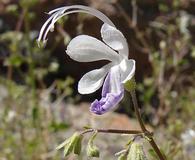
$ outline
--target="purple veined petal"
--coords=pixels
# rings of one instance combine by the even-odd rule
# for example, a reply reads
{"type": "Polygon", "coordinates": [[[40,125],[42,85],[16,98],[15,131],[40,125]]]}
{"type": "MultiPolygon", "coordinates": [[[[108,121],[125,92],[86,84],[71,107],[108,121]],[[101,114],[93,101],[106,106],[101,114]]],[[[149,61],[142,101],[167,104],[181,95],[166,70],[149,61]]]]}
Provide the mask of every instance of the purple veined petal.
{"type": "Polygon", "coordinates": [[[115,50],[117,50],[122,57],[123,55],[123,58],[128,59],[129,49],[128,50],[128,45],[126,39],[123,34],[119,30],[114,27],[109,25],[109,24],[104,23],[101,28],[101,35],[104,42],[109,46],[115,50]]]}
{"type": "Polygon", "coordinates": [[[92,112],[99,115],[103,114],[109,111],[114,109],[116,106],[122,99],[124,95],[124,89],[122,84],[120,81],[120,74],[118,66],[113,66],[115,67],[112,67],[104,82],[104,84],[102,90],[102,98],[99,100],[96,99],[91,105],[90,110],[92,112]]]}

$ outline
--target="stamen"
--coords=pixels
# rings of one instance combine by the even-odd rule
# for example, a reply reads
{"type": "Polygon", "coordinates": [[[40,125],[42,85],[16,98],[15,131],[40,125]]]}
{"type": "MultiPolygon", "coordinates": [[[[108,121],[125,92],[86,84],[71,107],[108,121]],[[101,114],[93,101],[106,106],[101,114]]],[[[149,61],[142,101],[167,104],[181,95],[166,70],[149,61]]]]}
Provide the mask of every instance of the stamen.
{"type": "Polygon", "coordinates": [[[48,13],[48,14],[52,16],[45,22],[40,31],[38,39],[38,42],[42,41],[40,40],[46,41],[46,38],[49,31],[53,31],[54,29],[54,25],[56,22],[58,20],[64,16],[69,14],[76,13],[85,13],[90,14],[97,17],[98,18],[105,23],[106,23],[114,27],[116,27],[115,26],[110,19],[101,12],[93,8],[85,6],[79,5],[74,5],[72,6],[61,7],[53,10],[48,13]],[[66,11],[68,10],[73,10],[71,11],[66,11]]]}
{"type": "Polygon", "coordinates": [[[79,9],[84,10],[89,12],[89,14],[96,16],[98,18],[103,21],[103,22],[108,24],[114,27],[115,27],[115,26],[109,18],[101,12],[93,8],[81,5],[74,5],[70,6],[67,6],[58,8],[53,10],[48,13],[51,14],[61,11],[64,13],[66,11],[72,9],[79,9]]]}

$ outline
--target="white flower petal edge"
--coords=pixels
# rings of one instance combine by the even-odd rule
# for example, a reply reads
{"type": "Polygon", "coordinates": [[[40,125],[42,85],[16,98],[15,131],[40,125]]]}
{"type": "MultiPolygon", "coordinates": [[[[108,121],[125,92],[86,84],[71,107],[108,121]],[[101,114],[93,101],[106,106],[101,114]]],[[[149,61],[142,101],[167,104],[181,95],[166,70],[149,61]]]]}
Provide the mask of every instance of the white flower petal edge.
{"type": "Polygon", "coordinates": [[[80,80],[78,84],[78,92],[82,94],[87,94],[92,93],[99,89],[102,85],[105,78],[113,64],[111,63],[108,64],[99,69],[96,69],[89,72],[84,75],[80,80]]]}
{"type": "Polygon", "coordinates": [[[135,65],[135,60],[131,59],[127,60],[129,59],[125,59],[123,60],[122,60],[120,64],[119,64],[121,76],[121,83],[125,83],[133,77],[135,73],[136,63],[135,65]]]}
{"type": "Polygon", "coordinates": [[[110,90],[109,92],[113,93],[117,93],[121,92],[121,82],[120,84],[121,78],[120,67],[117,65],[113,66],[110,70],[110,72],[111,76],[110,74],[111,79],[110,84],[110,90]]]}
{"type": "Polygon", "coordinates": [[[104,42],[108,45],[115,50],[119,51],[119,55],[120,53],[121,55],[125,57],[123,58],[128,58],[129,51],[127,42],[124,36],[119,30],[114,27],[109,25],[109,24],[104,23],[102,26],[101,31],[101,35],[104,42]]]}
{"type": "Polygon", "coordinates": [[[107,60],[111,61],[118,62],[119,58],[119,54],[117,53],[109,47],[99,40],[93,37],[85,35],[80,35],[71,40],[67,47],[67,49],[66,53],[73,59],[80,62],[90,62],[100,60],[107,60]]]}

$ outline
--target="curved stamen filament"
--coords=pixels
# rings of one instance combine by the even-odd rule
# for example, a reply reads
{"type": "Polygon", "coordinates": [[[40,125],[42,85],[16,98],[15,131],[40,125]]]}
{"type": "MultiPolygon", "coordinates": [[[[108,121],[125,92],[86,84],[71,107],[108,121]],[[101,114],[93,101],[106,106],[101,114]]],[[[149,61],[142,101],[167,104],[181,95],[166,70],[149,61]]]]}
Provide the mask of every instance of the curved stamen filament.
{"type": "Polygon", "coordinates": [[[86,6],[76,5],[72,5],[74,6],[61,7],[53,10],[48,13],[48,14],[52,16],[45,22],[40,31],[40,33],[38,39],[39,43],[42,39],[44,43],[45,41],[46,43],[46,37],[49,31],[53,30],[55,22],[64,16],[69,14],[76,13],[85,13],[90,14],[97,17],[98,18],[105,23],[106,23],[114,27],[115,27],[111,20],[109,18],[99,11],[95,9],[86,6]],[[71,11],[68,11],[69,10],[71,11]]]}
{"type": "Polygon", "coordinates": [[[64,13],[65,13],[65,11],[72,9],[79,9],[84,10],[89,12],[89,14],[96,16],[98,18],[103,21],[103,22],[108,24],[114,27],[115,27],[115,26],[109,18],[101,12],[93,8],[85,6],[79,5],[73,5],[71,6],[61,7],[53,10],[48,13],[51,14],[52,14],[60,11],[64,13]]]}

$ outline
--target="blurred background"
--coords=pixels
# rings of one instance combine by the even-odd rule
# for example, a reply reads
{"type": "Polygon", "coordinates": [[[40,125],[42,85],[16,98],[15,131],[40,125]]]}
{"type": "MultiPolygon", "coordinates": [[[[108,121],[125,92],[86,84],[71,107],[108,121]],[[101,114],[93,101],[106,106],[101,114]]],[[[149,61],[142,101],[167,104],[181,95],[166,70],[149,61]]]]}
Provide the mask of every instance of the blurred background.
{"type": "MultiPolygon", "coordinates": [[[[139,103],[145,121],[150,129],[154,130],[159,145],[164,153],[168,156],[168,160],[193,160],[195,156],[195,47],[195,0],[149,0],[145,1],[141,0],[0,0],[0,160],[45,160],[64,159],[62,151],[56,152],[55,147],[76,130],[81,129],[85,125],[96,127],[106,127],[126,129],[138,128],[133,109],[128,93],[115,112],[99,117],[89,113],[90,102],[97,98],[100,98],[101,90],[89,95],[79,95],[77,91],[77,84],[82,75],[91,69],[100,67],[108,62],[79,63],[72,60],[65,54],[66,46],[72,38],[80,34],[86,34],[101,39],[100,32],[102,22],[92,16],[84,14],[74,14],[63,18],[56,24],[54,32],[48,34],[48,42],[45,48],[39,48],[36,41],[41,27],[49,16],[44,13],[61,6],[81,4],[93,7],[103,12],[108,16],[127,39],[130,52],[128,57],[136,60],[136,79],[138,83],[137,92],[139,103]]],[[[97,138],[102,151],[100,159],[113,160],[115,152],[119,151],[125,145],[127,137],[107,136],[103,135],[97,138]],[[120,144],[115,147],[115,143],[120,144]]],[[[83,150],[83,156],[78,157],[72,156],[66,159],[87,159],[83,150]]],[[[149,159],[157,159],[153,156],[149,159]]]]}

